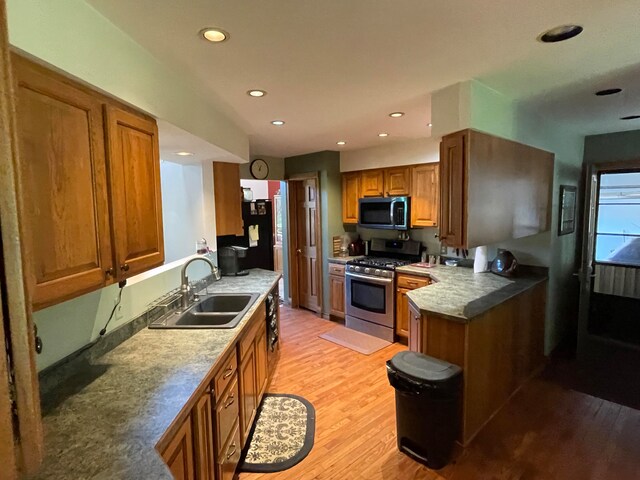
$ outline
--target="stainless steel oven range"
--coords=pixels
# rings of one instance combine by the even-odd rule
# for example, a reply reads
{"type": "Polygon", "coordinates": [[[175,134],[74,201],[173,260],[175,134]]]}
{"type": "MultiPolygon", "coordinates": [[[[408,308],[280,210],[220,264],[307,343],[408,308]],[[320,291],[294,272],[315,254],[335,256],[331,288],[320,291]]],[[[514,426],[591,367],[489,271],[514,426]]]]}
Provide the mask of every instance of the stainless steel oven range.
{"type": "Polygon", "coordinates": [[[421,242],[380,239],[371,239],[370,256],[347,262],[345,277],[346,287],[346,327],[351,328],[391,342],[394,342],[395,316],[395,267],[419,261],[421,242]]]}

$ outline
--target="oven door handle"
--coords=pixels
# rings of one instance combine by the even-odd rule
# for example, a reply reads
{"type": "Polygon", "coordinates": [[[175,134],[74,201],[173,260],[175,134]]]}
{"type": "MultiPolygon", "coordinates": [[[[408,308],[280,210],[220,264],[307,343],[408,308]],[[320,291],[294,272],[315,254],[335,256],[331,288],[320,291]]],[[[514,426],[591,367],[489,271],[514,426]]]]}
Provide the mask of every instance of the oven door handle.
{"type": "Polygon", "coordinates": [[[364,275],[356,274],[358,273],[347,272],[346,275],[347,278],[352,278],[362,280],[381,285],[387,285],[393,283],[393,278],[388,278],[376,277],[364,275]]]}

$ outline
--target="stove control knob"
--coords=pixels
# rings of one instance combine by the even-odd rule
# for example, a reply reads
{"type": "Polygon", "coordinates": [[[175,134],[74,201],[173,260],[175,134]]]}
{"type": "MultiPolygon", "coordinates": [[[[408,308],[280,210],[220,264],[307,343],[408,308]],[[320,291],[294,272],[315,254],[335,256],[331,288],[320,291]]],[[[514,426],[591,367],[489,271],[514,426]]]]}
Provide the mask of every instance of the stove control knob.
{"type": "Polygon", "coordinates": [[[374,273],[376,276],[380,276],[385,274],[380,270],[381,269],[376,269],[374,273]]]}
{"type": "Polygon", "coordinates": [[[347,267],[348,271],[354,271],[354,266],[349,266],[347,267]]]}
{"type": "Polygon", "coordinates": [[[357,272],[360,272],[361,270],[361,268],[357,266],[353,269],[357,272]]]}
{"type": "Polygon", "coordinates": [[[371,273],[371,269],[369,268],[365,268],[364,271],[365,274],[369,274],[371,273]]]}

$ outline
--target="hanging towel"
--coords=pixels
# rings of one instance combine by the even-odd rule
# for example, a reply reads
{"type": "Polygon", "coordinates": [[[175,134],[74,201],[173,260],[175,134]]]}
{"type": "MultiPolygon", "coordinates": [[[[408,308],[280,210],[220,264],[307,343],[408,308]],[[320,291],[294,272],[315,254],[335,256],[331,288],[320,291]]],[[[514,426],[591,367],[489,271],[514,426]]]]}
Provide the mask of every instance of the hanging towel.
{"type": "Polygon", "coordinates": [[[252,225],[248,227],[249,241],[249,247],[255,247],[258,245],[259,237],[259,229],[258,225],[252,225]]]}

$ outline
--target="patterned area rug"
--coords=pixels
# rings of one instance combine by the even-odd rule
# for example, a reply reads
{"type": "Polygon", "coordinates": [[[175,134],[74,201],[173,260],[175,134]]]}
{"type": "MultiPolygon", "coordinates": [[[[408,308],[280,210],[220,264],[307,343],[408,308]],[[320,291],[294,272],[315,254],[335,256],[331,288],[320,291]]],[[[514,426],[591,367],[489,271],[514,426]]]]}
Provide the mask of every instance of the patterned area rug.
{"type": "Polygon", "coordinates": [[[290,468],[304,459],[313,448],[315,429],[315,410],[311,403],[299,396],[286,394],[265,394],[253,430],[247,443],[239,471],[243,472],[266,473],[282,471],[290,468]]]}

